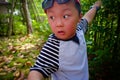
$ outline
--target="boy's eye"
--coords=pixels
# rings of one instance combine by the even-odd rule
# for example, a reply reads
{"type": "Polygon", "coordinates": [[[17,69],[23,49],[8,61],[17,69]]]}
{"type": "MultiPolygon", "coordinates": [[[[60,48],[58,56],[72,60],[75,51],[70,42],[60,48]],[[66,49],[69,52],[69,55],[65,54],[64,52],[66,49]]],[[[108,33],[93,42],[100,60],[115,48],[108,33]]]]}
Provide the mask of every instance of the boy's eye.
{"type": "Polygon", "coordinates": [[[50,19],[53,20],[56,18],[54,16],[50,16],[50,19]]]}
{"type": "Polygon", "coordinates": [[[68,15],[64,15],[63,18],[68,18],[70,16],[68,15]]]}

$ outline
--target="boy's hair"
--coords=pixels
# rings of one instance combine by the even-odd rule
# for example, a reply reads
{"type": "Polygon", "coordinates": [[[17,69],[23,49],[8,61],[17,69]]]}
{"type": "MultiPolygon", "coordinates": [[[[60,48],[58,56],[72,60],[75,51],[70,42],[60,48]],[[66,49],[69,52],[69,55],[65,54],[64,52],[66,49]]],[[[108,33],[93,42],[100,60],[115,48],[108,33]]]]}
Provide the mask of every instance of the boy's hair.
{"type": "Polygon", "coordinates": [[[79,15],[81,12],[81,7],[80,3],[76,2],[75,1],[75,6],[78,11],[79,15]]]}

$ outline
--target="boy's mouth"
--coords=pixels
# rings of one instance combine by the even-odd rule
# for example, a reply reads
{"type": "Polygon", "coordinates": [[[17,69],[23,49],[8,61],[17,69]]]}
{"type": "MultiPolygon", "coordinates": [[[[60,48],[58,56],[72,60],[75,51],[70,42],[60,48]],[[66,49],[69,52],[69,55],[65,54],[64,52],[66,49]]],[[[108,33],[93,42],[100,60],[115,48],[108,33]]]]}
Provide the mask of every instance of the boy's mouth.
{"type": "Polygon", "coordinates": [[[63,31],[58,31],[58,34],[64,35],[66,33],[63,31]]]}

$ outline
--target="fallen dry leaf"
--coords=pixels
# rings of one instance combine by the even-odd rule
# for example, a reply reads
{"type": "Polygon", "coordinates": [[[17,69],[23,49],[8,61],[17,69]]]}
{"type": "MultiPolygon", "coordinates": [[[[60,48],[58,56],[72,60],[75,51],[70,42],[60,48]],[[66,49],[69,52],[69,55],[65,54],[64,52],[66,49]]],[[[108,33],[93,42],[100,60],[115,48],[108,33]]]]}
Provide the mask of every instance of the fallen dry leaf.
{"type": "Polygon", "coordinates": [[[24,64],[27,66],[32,66],[32,63],[29,61],[28,61],[24,64]]]}
{"type": "Polygon", "coordinates": [[[20,75],[20,71],[18,69],[16,72],[15,71],[13,75],[16,77],[19,77],[20,75]]]}
{"type": "Polygon", "coordinates": [[[18,70],[14,73],[15,78],[13,79],[16,80],[24,80],[24,73],[22,71],[18,70]]]}

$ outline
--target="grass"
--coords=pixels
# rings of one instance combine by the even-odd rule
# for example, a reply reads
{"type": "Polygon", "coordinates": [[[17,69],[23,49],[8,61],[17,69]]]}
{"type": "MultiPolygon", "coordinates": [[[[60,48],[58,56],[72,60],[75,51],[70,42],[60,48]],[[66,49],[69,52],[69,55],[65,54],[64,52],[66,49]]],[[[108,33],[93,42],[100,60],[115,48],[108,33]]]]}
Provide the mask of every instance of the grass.
{"type": "Polygon", "coordinates": [[[42,46],[45,41],[43,36],[36,34],[31,34],[33,35],[17,36],[11,36],[10,38],[4,37],[0,37],[0,80],[17,80],[22,78],[22,80],[25,80],[27,77],[29,70],[29,69],[33,64],[34,63],[36,58],[39,53],[42,46]]]}

